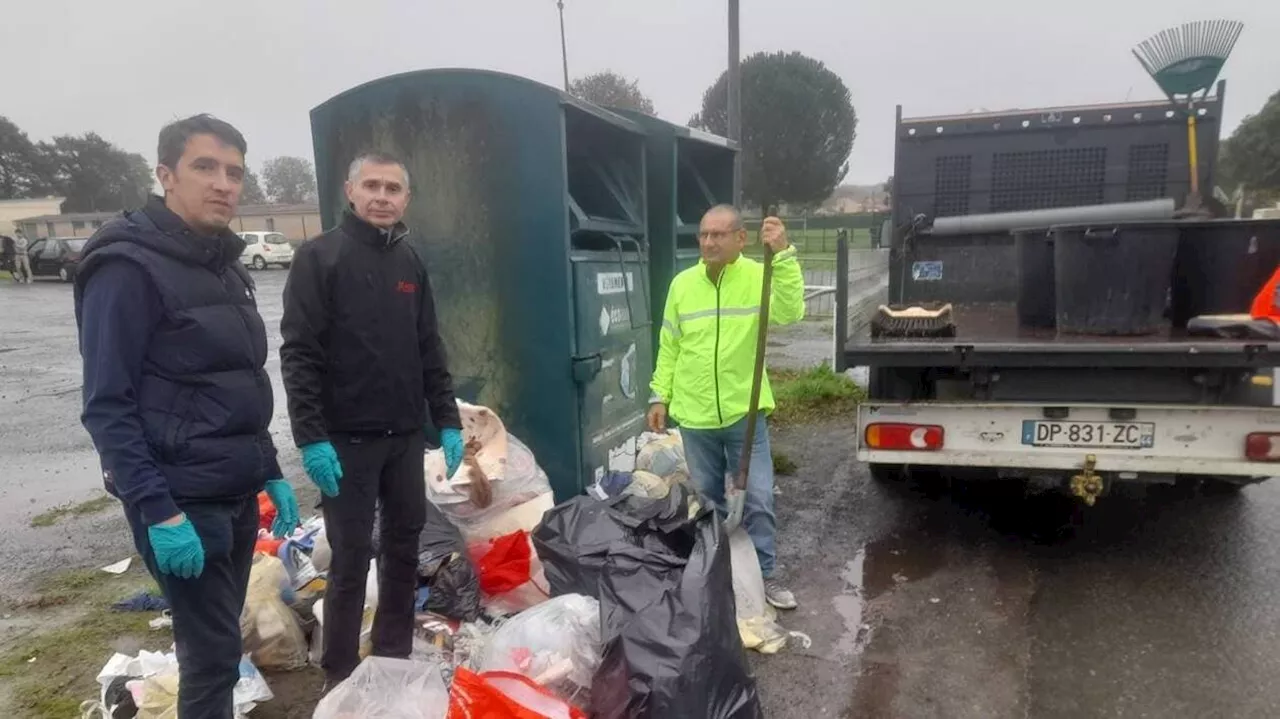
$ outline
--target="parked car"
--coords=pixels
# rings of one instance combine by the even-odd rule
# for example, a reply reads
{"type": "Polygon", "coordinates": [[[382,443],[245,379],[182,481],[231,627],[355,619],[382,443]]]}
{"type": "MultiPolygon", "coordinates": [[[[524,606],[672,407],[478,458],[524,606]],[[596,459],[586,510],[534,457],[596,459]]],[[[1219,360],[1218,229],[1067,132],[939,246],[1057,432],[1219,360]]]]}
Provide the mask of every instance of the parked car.
{"type": "Polygon", "coordinates": [[[283,234],[276,232],[241,232],[237,234],[246,242],[246,247],[241,256],[241,261],[255,270],[265,270],[271,265],[277,265],[288,269],[292,261],[295,250],[283,234]]]}
{"type": "Polygon", "coordinates": [[[75,277],[80,259],[88,238],[50,238],[34,240],[27,250],[33,277],[43,277],[56,277],[64,282],[72,282],[75,277]]]}

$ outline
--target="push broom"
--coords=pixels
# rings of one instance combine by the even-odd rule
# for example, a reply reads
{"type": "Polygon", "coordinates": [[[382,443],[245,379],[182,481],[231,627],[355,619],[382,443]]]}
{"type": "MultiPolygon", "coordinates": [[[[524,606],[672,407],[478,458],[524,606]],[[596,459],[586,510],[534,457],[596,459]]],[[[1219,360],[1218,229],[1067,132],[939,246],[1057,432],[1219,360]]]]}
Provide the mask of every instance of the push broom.
{"type": "Polygon", "coordinates": [[[1192,22],[1160,32],[1136,46],[1132,51],[1145,70],[1174,104],[1185,112],[1187,118],[1190,179],[1190,190],[1184,210],[1192,213],[1200,212],[1203,204],[1199,184],[1195,104],[1206,99],[1211,87],[1217,79],[1243,28],[1242,22],[1228,20],[1192,22]]]}

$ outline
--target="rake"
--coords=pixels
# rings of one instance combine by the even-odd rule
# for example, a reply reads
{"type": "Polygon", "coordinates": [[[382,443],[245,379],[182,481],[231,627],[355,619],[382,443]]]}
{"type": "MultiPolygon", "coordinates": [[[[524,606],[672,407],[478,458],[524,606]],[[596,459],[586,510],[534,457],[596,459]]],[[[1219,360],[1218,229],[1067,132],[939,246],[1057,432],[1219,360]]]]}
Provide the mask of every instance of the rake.
{"type": "Polygon", "coordinates": [[[1207,97],[1210,87],[1214,84],[1243,29],[1243,23],[1229,20],[1214,20],[1188,23],[1178,27],[1165,30],[1144,41],[1133,49],[1133,53],[1146,71],[1175,105],[1184,108],[1187,116],[1189,152],[1190,190],[1187,200],[1187,209],[1199,210],[1201,203],[1198,164],[1195,103],[1207,97]]]}

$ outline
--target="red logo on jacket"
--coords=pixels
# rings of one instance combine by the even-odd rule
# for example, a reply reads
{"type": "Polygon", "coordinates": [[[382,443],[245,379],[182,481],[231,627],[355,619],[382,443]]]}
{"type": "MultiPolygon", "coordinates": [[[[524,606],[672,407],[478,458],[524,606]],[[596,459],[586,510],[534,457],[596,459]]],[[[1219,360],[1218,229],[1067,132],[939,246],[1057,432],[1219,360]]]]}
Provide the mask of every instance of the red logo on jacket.
{"type": "Polygon", "coordinates": [[[402,280],[397,283],[396,287],[396,291],[401,293],[410,294],[416,293],[418,286],[416,283],[404,281],[402,280]]]}

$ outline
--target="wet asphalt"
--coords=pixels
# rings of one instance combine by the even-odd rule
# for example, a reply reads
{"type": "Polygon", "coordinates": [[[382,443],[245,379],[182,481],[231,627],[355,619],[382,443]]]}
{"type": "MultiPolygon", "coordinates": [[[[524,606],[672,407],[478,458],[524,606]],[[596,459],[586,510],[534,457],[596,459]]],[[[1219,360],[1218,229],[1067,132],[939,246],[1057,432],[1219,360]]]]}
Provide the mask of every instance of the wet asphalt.
{"type": "MultiPolygon", "coordinates": [[[[1059,495],[1026,496],[1012,484],[923,481],[884,485],[873,482],[853,457],[854,433],[849,421],[775,431],[774,446],[800,465],[795,476],[778,478],[780,560],[803,607],[782,617],[783,625],[813,638],[807,650],[798,640],[777,656],[751,656],[767,717],[1280,717],[1280,614],[1273,605],[1280,600],[1280,483],[1264,483],[1227,498],[1165,488],[1117,492],[1089,510],[1059,495]]],[[[78,420],[80,367],[69,286],[51,282],[20,288],[0,278],[0,565],[0,596],[20,591],[24,579],[41,570],[109,563],[132,552],[117,509],[39,529],[28,526],[32,517],[57,505],[98,497],[102,483],[92,447],[78,420]]],[[[270,369],[278,393],[273,428],[286,470],[309,505],[313,498],[291,449],[276,356],[283,271],[257,273],[260,306],[273,336],[270,369]]],[[[802,342],[821,352],[823,323],[813,323],[784,338],[792,360],[805,358],[802,342]]]]}

